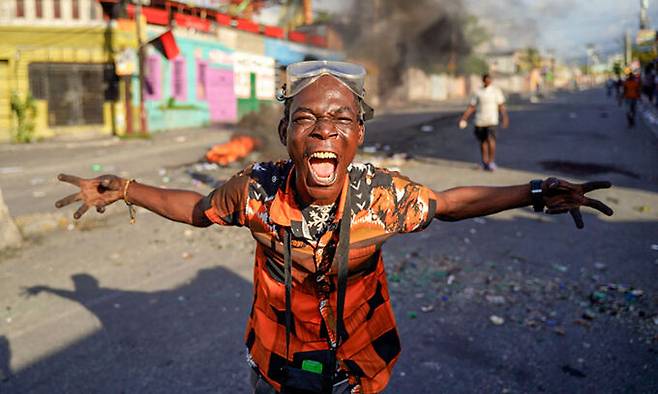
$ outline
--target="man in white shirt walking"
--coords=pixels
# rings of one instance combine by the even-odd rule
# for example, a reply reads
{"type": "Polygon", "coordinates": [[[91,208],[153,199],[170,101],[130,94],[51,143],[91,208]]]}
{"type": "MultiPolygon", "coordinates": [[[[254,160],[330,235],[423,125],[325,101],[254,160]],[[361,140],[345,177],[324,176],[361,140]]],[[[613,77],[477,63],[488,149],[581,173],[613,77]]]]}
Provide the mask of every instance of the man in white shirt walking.
{"type": "Polygon", "coordinates": [[[480,143],[482,166],[484,170],[491,171],[495,170],[497,167],[495,163],[496,137],[496,128],[499,123],[499,114],[502,114],[502,127],[507,128],[509,124],[509,118],[504,104],[505,100],[503,93],[498,87],[492,85],[492,77],[488,74],[484,74],[482,78],[483,82],[483,87],[474,92],[468,107],[462,116],[459,123],[460,128],[466,128],[468,119],[475,112],[475,135],[480,143]]]}

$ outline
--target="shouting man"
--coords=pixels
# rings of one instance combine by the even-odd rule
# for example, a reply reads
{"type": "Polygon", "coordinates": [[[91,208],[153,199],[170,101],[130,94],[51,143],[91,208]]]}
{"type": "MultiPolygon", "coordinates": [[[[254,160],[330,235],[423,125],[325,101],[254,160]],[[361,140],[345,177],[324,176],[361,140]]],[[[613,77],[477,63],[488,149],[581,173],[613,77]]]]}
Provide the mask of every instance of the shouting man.
{"type": "Polygon", "coordinates": [[[481,164],[484,170],[489,171],[494,171],[497,167],[495,162],[496,144],[496,129],[499,123],[499,112],[502,116],[502,127],[506,129],[509,125],[509,120],[505,104],[505,99],[501,90],[497,87],[492,85],[492,80],[490,74],[484,74],[482,78],[483,86],[474,93],[465,112],[462,116],[459,123],[460,128],[466,128],[469,117],[475,112],[475,126],[474,130],[475,136],[480,143],[481,159],[481,164]]]}
{"type": "Polygon", "coordinates": [[[285,101],[285,110],[278,127],[281,143],[286,145],[290,160],[252,165],[206,196],[190,191],[161,189],[111,175],[88,179],[60,174],[59,179],[79,187],[80,191],[57,202],[58,208],[80,200],[84,204],[73,214],[76,219],[93,206],[101,213],[108,204],[123,199],[129,206],[138,205],[171,220],[201,227],[216,225],[248,226],[257,244],[254,268],[253,302],[244,337],[255,393],[380,393],[386,386],[401,349],[388,291],[381,251],[382,244],[392,235],[423,230],[435,219],[453,221],[496,213],[504,210],[533,205],[535,210],[550,213],[570,213],[580,229],[583,225],[579,207],[588,206],[611,216],[612,210],[601,202],[584,196],[588,191],[610,187],[609,182],[593,182],[577,185],[553,178],[532,181],[528,184],[504,187],[461,187],[438,192],[385,169],[352,162],[364,138],[365,122],[374,112],[364,101],[364,68],[358,65],[338,62],[312,61],[293,64],[287,68],[287,81],[279,98],[285,101]]]}

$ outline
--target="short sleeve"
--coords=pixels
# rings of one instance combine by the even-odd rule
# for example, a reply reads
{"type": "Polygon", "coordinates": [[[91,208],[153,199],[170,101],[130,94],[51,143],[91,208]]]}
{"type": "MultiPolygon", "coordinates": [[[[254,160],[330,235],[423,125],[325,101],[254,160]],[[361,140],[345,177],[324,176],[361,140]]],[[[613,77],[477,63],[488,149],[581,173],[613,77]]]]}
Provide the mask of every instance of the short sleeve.
{"type": "Polygon", "coordinates": [[[477,106],[478,102],[478,98],[476,94],[473,94],[470,99],[469,104],[469,105],[473,106],[477,106]]]}
{"type": "Polygon", "coordinates": [[[246,208],[250,178],[246,171],[243,171],[234,176],[221,186],[213,191],[211,195],[211,200],[210,207],[204,211],[206,217],[214,223],[221,225],[236,226],[243,226],[247,225],[246,208]]]}
{"type": "Polygon", "coordinates": [[[397,233],[406,233],[418,231],[425,229],[431,222],[435,215],[437,202],[434,192],[429,188],[423,185],[416,183],[401,175],[397,174],[392,174],[392,185],[395,192],[395,209],[397,220],[397,233]]]}
{"type": "Polygon", "coordinates": [[[501,105],[505,103],[505,98],[503,93],[499,88],[497,91],[497,105],[501,105]]]}

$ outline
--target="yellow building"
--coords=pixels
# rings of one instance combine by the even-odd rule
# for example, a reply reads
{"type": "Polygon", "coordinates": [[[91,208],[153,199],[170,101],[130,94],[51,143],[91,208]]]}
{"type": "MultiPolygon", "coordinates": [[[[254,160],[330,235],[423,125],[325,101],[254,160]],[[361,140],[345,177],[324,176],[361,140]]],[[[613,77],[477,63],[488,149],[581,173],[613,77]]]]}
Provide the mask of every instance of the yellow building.
{"type": "Polygon", "coordinates": [[[13,93],[24,99],[29,93],[36,100],[35,139],[76,133],[119,134],[126,130],[126,112],[133,112],[133,119],[139,118],[133,106],[126,108],[126,86],[135,84],[134,78],[120,79],[115,75],[114,62],[115,58],[136,48],[136,37],[130,29],[123,29],[114,22],[112,26],[103,20],[101,6],[94,0],[2,0],[0,7],[0,141],[10,141],[17,126],[17,119],[11,108],[10,100],[13,93]]]}

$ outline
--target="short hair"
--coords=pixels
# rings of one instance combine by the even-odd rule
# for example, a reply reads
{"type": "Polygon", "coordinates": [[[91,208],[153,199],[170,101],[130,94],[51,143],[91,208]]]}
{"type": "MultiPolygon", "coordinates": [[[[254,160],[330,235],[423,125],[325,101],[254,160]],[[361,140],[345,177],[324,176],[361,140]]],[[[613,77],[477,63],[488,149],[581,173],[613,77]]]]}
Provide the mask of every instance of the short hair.
{"type": "Polygon", "coordinates": [[[482,81],[486,80],[487,78],[491,78],[490,74],[489,73],[486,73],[482,74],[482,81]]]}

